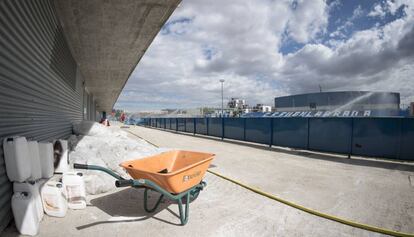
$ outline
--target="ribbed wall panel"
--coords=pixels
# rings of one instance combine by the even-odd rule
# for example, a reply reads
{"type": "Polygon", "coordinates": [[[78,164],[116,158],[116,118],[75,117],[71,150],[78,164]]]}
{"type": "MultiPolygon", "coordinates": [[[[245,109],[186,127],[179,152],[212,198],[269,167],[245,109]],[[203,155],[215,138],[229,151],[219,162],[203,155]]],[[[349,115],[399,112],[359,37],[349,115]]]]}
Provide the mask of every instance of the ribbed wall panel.
{"type": "MultiPolygon", "coordinates": [[[[0,2],[0,139],[2,143],[4,137],[18,135],[25,136],[31,139],[42,141],[66,137],[72,133],[72,123],[82,120],[83,86],[76,64],[71,54],[56,15],[52,0],[16,1],[9,0],[0,2]]],[[[12,192],[12,187],[6,175],[3,153],[0,145],[0,233],[11,219],[10,200],[12,192]]]]}

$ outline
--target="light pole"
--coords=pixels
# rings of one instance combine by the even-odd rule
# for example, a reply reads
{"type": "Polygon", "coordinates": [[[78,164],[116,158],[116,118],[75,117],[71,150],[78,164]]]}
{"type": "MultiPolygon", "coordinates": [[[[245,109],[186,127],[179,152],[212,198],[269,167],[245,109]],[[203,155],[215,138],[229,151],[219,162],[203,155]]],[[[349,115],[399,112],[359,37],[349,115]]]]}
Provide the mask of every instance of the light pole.
{"type": "Polygon", "coordinates": [[[224,100],[223,89],[223,85],[225,80],[224,79],[220,79],[221,86],[221,90],[222,104],[221,112],[222,112],[221,116],[224,117],[224,100]]]}

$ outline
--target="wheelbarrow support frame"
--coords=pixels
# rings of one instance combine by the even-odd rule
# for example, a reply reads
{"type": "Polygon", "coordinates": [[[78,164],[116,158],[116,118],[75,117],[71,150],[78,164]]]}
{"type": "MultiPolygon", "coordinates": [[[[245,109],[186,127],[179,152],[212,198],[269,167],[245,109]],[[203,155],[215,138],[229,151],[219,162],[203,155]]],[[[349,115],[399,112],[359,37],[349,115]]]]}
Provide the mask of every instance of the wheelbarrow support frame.
{"type": "Polygon", "coordinates": [[[106,168],[100,166],[92,165],[78,164],[74,164],[74,168],[77,169],[95,170],[104,172],[112,176],[116,179],[115,184],[116,187],[127,187],[144,188],[144,209],[149,213],[154,212],[159,206],[163,198],[165,197],[173,201],[176,201],[178,205],[181,225],[185,225],[188,221],[189,213],[189,205],[190,201],[195,199],[198,195],[201,190],[206,186],[206,182],[203,181],[200,183],[187,190],[177,194],[170,193],[163,188],[156,184],[150,180],[146,179],[125,179],[112,171],[106,168]],[[152,190],[161,194],[153,208],[148,207],[148,190],[152,190]],[[183,197],[185,200],[185,211],[183,208],[183,197]]]}

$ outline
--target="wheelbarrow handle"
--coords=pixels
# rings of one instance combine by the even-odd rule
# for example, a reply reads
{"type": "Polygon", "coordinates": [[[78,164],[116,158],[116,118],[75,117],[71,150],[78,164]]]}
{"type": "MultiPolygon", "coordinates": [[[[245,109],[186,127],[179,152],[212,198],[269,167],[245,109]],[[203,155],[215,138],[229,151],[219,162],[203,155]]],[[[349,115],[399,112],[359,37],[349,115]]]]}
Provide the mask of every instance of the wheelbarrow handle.
{"type": "Polygon", "coordinates": [[[115,179],[120,180],[126,180],[111,170],[108,169],[100,166],[94,165],[90,165],[74,163],[73,165],[75,169],[80,169],[93,170],[102,171],[114,177],[115,179]]]}
{"type": "Polygon", "coordinates": [[[74,163],[74,168],[77,169],[89,169],[88,165],[84,164],[82,164],[74,163]]]}
{"type": "Polygon", "coordinates": [[[131,179],[129,180],[116,180],[115,182],[115,186],[118,187],[123,187],[132,186],[134,185],[134,181],[131,179]]]}

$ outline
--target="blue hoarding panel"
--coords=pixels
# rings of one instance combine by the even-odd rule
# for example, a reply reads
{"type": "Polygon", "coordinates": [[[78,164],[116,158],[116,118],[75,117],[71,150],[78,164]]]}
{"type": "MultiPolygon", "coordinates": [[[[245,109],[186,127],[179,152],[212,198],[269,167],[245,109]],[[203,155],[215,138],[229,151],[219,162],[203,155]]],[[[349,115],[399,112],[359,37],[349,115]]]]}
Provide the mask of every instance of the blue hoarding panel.
{"type": "Polygon", "coordinates": [[[166,129],[171,129],[171,118],[166,118],[166,129]]]}
{"type": "Polygon", "coordinates": [[[399,139],[401,127],[400,119],[392,118],[371,118],[367,119],[363,118],[354,118],[353,139],[353,154],[357,155],[368,156],[382,157],[393,158],[398,158],[399,154],[399,139]]]}
{"type": "Polygon", "coordinates": [[[161,118],[161,128],[165,129],[166,123],[166,119],[165,118],[161,118]]]}
{"type": "Polygon", "coordinates": [[[185,118],[177,118],[177,125],[178,131],[185,131],[185,118]]]}
{"type": "Polygon", "coordinates": [[[244,138],[244,119],[238,118],[225,118],[224,121],[224,137],[226,138],[239,140],[243,140],[244,138]]]}
{"type": "Polygon", "coordinates": [[[195,119],[196,123],[196,133],[199,134],[207,135],[207,128],[208,118],[197,118],[195,119]]]}
{"type": "Polygon", "coordinates": [[[273,145],[287,147],[297,148],[301,148],[306,149],[307,147],[308,133],[308,118],[274,118],[273,123],[273,145]]]}
{"type": "Polygon", "coordinates": [[[342,153],[348,154],[350,152],[352,129],[352,118],[310,118],[309,123],[309,149],[329,152],[342,153]]]}
{"type": "Polygon", "coordinates": [[[271,134],[271,118],[246,118],[246,129],[245,140],[247,141],[260,143],[265,144],[270,144],[271,134]]]}
{"type": "Polygon", "coordinates": [[[194,133],[194,119],[192,118],[186,118],[185,121],[185,131],[190,133],[194,133]]]}
{"type": "Polygon", "coordinates": [[[414,160],[414,118],[407,118],[402,120],[402,127],[401,132],[402,130],[401,144],[401,148],[400,159],[409,160],[414,160]]]}
{"type": "Polygon", "coordinates": [[[221,137],[222,135],[222,118],[209,118],[208,122],[208,135],[212,136],[221,137]]]}
{"type": "Polygon", "coordinates": [[[159,128],[160,128],[160,124],[161,120],[162,119],[158,118],[156,120],[156,127],[159,128]]]}
{"type": "Polygon", "coordinates": [[[172,130],[176,130],[177,126],[177,119],[175,118],[171,118],[171,128],[172,130]]]}

